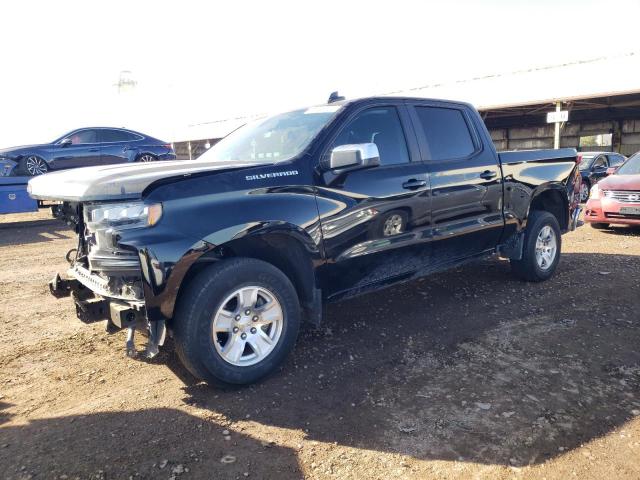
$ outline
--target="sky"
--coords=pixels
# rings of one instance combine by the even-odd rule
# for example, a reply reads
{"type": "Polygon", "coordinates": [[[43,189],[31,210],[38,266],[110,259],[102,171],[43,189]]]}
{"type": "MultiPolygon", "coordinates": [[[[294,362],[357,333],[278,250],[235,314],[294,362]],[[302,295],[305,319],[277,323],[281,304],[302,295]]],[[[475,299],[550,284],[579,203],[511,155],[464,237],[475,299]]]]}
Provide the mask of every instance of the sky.
{"type": "Polygon", "coordinates": [[[11,0],[0,3],[2,40],[0,44],[0,147],[50,141],[70,129],[86,126],[118,126],[136,129],[168,141],[177,140],[187,125],[277,111],[325,102],[334,89],[348,97],[358,97],[425,85],[634,51],[638,42],[637,21],[640,16],[640,0],[589,1],[578,0],[374,1],[277,1],[133,1],[11,0]],[[122,71],[129,71],[137,86],[120,94],[116,85],[122,71]]]}

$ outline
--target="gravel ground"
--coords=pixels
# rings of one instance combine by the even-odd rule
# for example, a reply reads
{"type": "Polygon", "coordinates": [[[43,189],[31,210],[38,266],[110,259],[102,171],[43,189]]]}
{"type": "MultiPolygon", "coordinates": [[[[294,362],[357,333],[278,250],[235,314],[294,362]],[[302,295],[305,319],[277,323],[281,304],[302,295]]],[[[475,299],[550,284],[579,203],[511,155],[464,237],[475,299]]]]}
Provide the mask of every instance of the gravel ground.
{"type": "Polygon", "coordinates": [[[55,272],[65,270],[64,253],[74,246],[73,234],[42,213],[0,216],[0,463],[4,479],[268,478],[378,478],[453,479],[457,478],[640,479],[640,233],[629,230],[597,231],[586,226],[564,237],[563,257],[555,278],[543,284],[525,284],[512,278],[506,261],[489,260],[328,307],[322,328],[303,330],[296,350],[279,372],[256,386],[221,391],[196,382],[178,363],[170,347],[152,362],[126,358],[124,332],[106,335],[103,322],[86,325],[76,320],[71,299],[53,299],[45,285],[55,272]]]}

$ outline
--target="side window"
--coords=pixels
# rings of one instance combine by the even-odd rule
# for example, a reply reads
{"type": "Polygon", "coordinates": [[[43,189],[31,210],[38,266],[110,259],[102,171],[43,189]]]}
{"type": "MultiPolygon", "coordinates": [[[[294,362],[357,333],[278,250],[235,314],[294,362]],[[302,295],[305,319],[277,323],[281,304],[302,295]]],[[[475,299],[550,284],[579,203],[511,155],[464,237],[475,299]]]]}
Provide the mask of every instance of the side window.
{"type": "Polygon", "coordinates": [[[474,152],[475,148],[469,128],[463,114],[460,110],[450,108],[430,107],[421,107],[417,106],[415,109],[425,135],[432,160],[442,160],[466,157],[474,152]]]}
{"type": "Polygon", "coordinates": [[[101,131],[101,142],[116,142],[129,141],[133,140],[133,136],[127,132],[119,130],[111,130],[105,129],[101,131]]]}
{"type": "Polygon", "coordinates": [[[593,168],[604,167],[608,166],[606,164],[606,160],[604,156],[599,156],[594,162],[592,169],[593,168]]]}
{"type": "Polygon", "coordinates": [[[96,130],[82,130],[72,134],[70,137],[72,145],[79,144],[94,143],[97,141],[96,134],[96,130]]]}
{"type": "Polygon", "coordinates": [[[396,107],[380,107],[363,111],[359,114],[344,127],[336,139],[332,147],[348,144],[375,143],[378,148],[381,165],[401,164],[409,162],[409,156],[405,138],[396,107]]]}

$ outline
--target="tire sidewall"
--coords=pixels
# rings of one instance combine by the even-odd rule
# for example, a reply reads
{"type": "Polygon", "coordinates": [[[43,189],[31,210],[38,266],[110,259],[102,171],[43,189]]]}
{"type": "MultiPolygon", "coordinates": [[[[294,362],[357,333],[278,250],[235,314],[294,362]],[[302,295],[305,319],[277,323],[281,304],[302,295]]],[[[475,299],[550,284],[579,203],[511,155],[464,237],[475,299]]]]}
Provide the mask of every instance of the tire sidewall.
{"type": "Polygon", "coordinates": [[[217,380],[233,384],[251,383],[275,370],[288,354],[296,340],[299,328],[300,307],[294,288],[286,277],[278,271],[273,272],[259,265],[252,271],[241,269],[227,271],[225,275],[218,275],[214,284],[201,290],[193,306],[195,331],[193,336],[199,371],[203,368],[217,380]],[[215,348],[212,327],[215,314],[222,305],[223,301],[235,290],[250,285],[263,287],[276,297],[283,310],[283,324],[281,336],[276,346],[265,359],[256,364],[244,367],[232,365],[224,360],[215,348]]]}
{"type": "Polygon", "coordinates": [[[530,269],[532,270],[537,280],[543,281],[553,276],[560,260],[561,254],[562,238],[560,228],[556,217],[547,212],[533,211],[528,220],[530,226],[527,230],[525,246],[525,256],[530,269]],[[542,270],[539,266],[536,259],[535,249],[537,237],[544,226],[550,226],[554,232],[556,237],[556,254],[553,262],[550,268],[542,270]]]}
{"type": "Polygon", "coordinates": [[[582,196],[582,189],[581,187],[580,195],[580,199],[581,203],[585,203],[589,198],[590,195],[591,183],[590,181],[585,179],[586,180],[582,180],[582,184],[585,185],[586,185],[587,193],[586,198],[583,199],[582,196]]]}

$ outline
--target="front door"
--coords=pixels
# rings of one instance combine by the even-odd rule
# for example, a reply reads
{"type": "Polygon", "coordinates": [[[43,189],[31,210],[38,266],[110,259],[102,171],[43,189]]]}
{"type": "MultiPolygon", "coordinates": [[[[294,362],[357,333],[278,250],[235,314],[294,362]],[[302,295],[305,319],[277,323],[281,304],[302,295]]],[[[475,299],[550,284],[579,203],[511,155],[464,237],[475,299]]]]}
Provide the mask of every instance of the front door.
{"type": "Polygon", "coordinates": [[[326,171],[318,187],[318,202],[324,251],[329,265],[319,268],[320,282],[326,297],[337,297],[368,290],[383,283],[401,279],[410,275],[422,266],[422,257],[428,258],[427,222],[429,209],[428,178],[425,166],[420,160],[414,133],[404,106],[382,105],[365,108],[355,113],[330,143],[325,153],[325,158],[335,146],[349,144],[376,143],[380,157],[380,165],[369,169],[357,170],[338,175],[326,171]]]}
{"type": "Polygon", "coordinates": [[[428,169],[431,186],[431,215],[433,240],[431,266],[452,262],[496,248],[504,227],[502,208],[503,189],[501,172],[493,148],[489,145],[483,146],[484,140],[475,128],[469,113],[457,104],[438,104],[430,105],[422,103],[408,106],[428,169]]]}
{"type": "Polygon", "coordinates": [[[55,169],[62,169],[98,165],[101,158],[100,145],[97,136],[97,131],[94,129],[82,129],[74,132],[67,137],[72,142],[68,144],[55,145],[51,166],[55,169]]]}
{"type": "Polygon", "coordinates": [[[591,174],[592,184],[594,184],[606,177],[606,172],[608,168],[608,163],[607,159],[605,155],[599,155],[594,161],[591,168],[591,174]]]}

